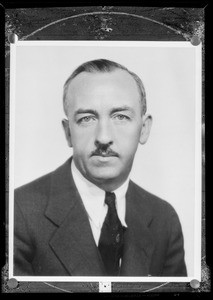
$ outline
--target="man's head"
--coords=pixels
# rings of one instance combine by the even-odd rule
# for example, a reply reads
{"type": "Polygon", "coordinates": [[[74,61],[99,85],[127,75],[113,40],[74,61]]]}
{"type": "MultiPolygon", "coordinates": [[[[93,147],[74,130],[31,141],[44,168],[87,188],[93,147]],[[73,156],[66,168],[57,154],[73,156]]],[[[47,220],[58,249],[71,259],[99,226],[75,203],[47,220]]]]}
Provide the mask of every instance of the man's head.
{"type": "Polygon", "coordinates": [[[85,63],[77,68],[67,80],[64,86],[64,110],[69,120],[63,120],[63,124],[69,147],[73,147],[73,158],[77,167],[84,177],[98,186],[106,190],[113,190],[120,186],[127,178],[131,169],[134,157],[139,143],[144,144],[148,138],[152,120],[150,115],[146,115],[146,96],[144,87],[142,82],[138,76],[119,64],[102,59],[85,63]]]}
{"type": "Polygon", "coordinates": [[[73,72],[66,81],[64,85],[63,102],[64,111],[67,117],[68,115],[68,111],[69,101],[67,93],[70,82],[78,75],[83,72],[94,73],[108,73],[113,71],[117,69],[124,70],[130,74],[135,81],[137,85],[140,96],[141,101],[142,113],[146,114],[145,113],[147,108],[146,105],[146,94],[145,89],[143,83],[139,77],[138,76],[138,75],[130,71],[125,67],[115,62],[104,59],[97,59],[99,60],[89,61],[81,65],[76,69],[73,72]]]}

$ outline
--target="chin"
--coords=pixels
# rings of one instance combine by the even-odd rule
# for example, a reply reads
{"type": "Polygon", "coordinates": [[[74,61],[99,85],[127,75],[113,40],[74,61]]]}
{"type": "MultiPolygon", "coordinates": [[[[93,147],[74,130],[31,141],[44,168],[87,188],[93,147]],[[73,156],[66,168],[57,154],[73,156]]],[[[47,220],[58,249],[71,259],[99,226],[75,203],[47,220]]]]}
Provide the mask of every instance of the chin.
{"type": "Polygon", "coordinates": [[[110,170],[103,169],[105,170],[98,170],[91,172],[90,171],[89,177],[94,179],[96,181],[105,181],[114,180],[120,176],[120,173],[115,171],[108,169],[110,170]]]}

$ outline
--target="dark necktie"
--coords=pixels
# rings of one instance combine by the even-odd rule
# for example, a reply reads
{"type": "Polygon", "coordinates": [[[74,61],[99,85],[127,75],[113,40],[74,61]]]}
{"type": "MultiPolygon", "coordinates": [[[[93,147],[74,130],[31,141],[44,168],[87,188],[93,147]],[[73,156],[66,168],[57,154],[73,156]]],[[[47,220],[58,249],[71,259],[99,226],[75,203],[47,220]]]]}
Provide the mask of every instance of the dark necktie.
{"type": "Polygon", "coordinates": [[[115,276],[119,275],[119,261],[122,256],[123,244],[124,229],[118,217],[116,208],[115,203],[115,194],[106,191],[105,202],[108,206],[108,211],[104,222],[102,228],[98,247],[108,276],[115,276]]]}

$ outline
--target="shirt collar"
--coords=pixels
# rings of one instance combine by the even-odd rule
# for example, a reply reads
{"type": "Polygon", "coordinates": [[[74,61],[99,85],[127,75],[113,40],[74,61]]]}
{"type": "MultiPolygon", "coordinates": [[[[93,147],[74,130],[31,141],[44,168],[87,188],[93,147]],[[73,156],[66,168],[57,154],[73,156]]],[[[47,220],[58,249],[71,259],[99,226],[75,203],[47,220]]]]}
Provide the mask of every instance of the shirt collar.
{"type": "MultiPolygon", "coordinates": [[[[71,166],[71,170],[75,184],[78,190],[86,210],[90,219],[94,222],[97,227],[102,226],[105,216],[104,212],[106,208],[106,206],[104,202],[105,198],[105,191],[86,179],[77,168],[72,158],[71,166]]],[[[129,176],[126,181],[117,189],[113,191],[116,196],[116,202],[117,212],[122,225],[128,227],[125,221],[126,205],[126,198],[125,196],[128,188],[129,182],[129,176]]]]}

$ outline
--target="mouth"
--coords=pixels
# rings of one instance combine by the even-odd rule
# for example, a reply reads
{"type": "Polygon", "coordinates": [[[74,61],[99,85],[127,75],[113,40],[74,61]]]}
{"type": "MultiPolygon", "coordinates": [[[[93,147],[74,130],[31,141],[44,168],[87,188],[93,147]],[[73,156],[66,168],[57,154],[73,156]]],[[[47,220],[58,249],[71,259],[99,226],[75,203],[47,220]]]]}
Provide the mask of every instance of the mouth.
{"type": "Polygon", "coordinates": [[[118,157],[118,154],[113,151],[109,150],[111,151],[95,151],[90,155],[92,156],[96,156],[105,158],[110,157],[118,157]]]}
{"type": "Polygon", "coordinates": [[[94,154],[91,156],[105,157],[103,158],[112,157],[118,157],[118,155],[116,154],[100,153],[102,154],[94,154]]]}

